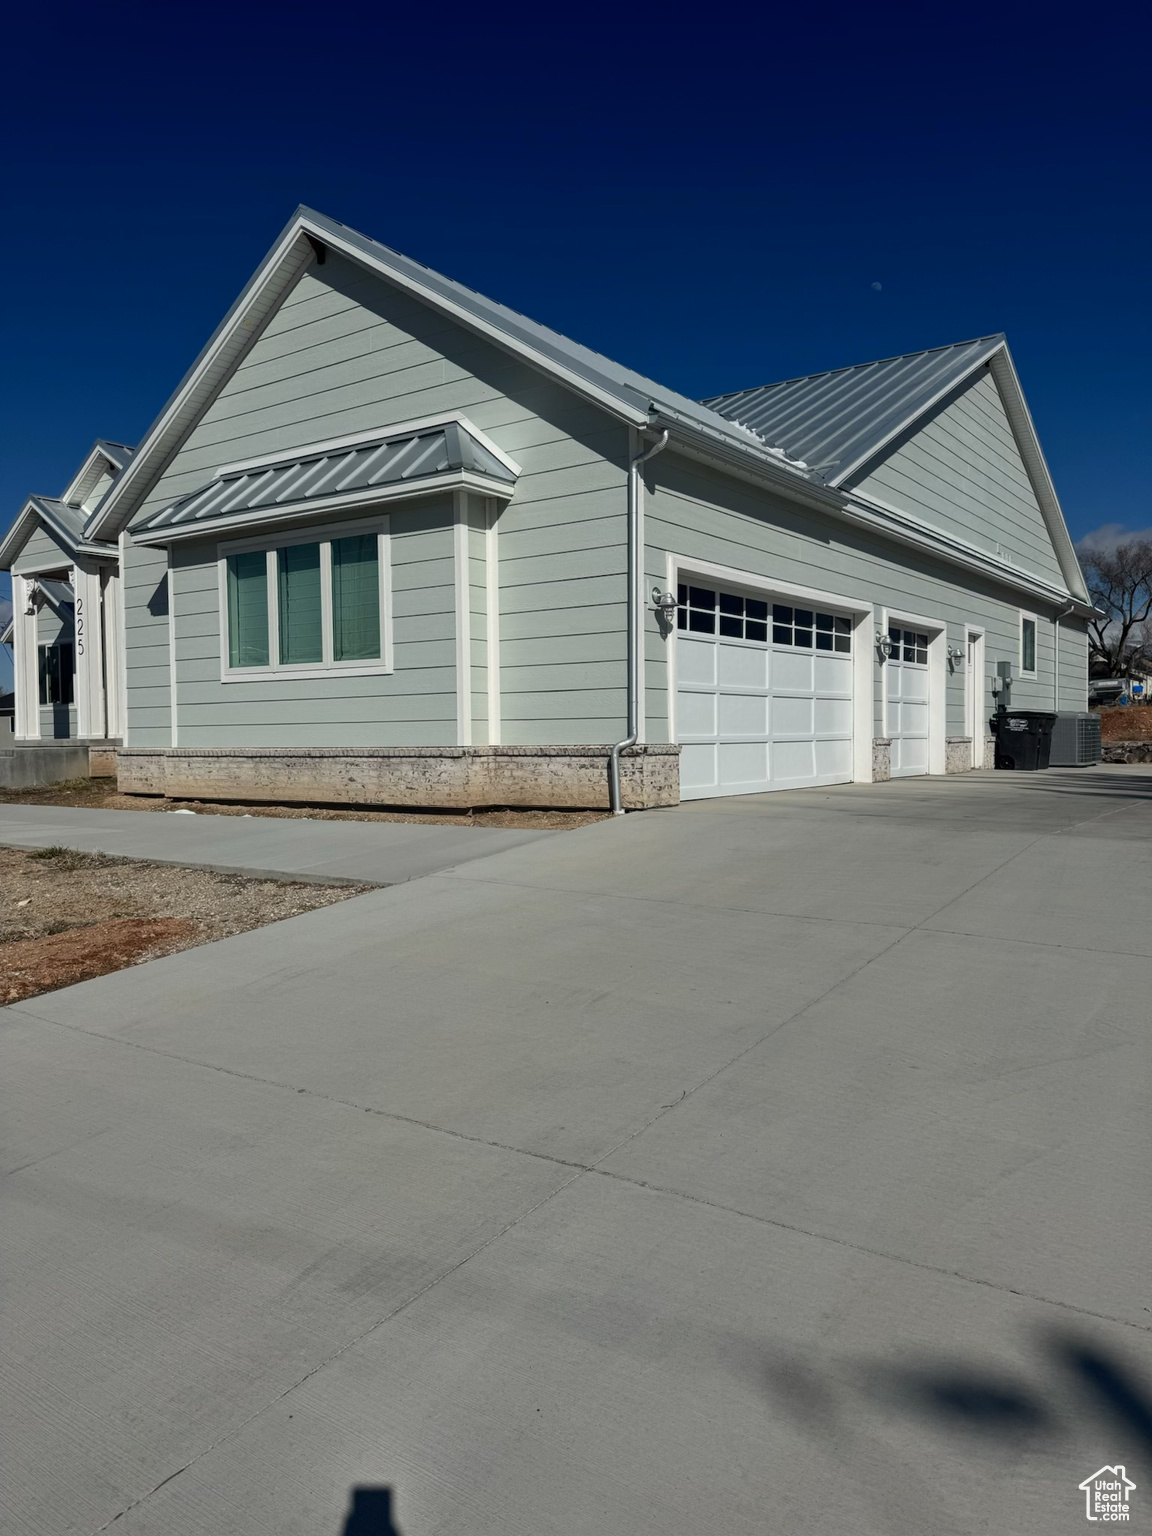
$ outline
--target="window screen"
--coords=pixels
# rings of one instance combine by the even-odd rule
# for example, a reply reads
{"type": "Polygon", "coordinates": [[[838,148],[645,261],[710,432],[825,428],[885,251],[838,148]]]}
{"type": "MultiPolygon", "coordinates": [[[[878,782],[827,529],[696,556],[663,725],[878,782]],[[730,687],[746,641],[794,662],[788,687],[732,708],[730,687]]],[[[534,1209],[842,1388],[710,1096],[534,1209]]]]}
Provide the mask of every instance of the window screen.
{"type": "Polygon", "coordinates": [[[227,563],[227,585],[229,641],[229,662],[232,667],[267,666],[269,662],[267,557],[263,551],[229,556],[227,563]]]}
{"type": "Polygon", "coordinates": [[[375,659],[381,655],[378,541],[375,534],[365,534],[332,541],[332,598],[333,656],[336,661],[375,659]]]}

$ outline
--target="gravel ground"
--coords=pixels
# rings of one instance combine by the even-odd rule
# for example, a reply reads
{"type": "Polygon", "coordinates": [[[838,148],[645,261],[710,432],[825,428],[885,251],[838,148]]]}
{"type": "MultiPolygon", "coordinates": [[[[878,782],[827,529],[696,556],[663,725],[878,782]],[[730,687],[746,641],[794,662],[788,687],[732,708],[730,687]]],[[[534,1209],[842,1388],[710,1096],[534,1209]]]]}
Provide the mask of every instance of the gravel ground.
{"type": "Polygon", "coordinates": [[[369,885],[312,884],[242,877],[56,848],[30,851],[0,848],[0,1002],[12,1002],[168,953],[241,932],[337,902],[375,888],[369,885]]]}
{"type": "Polygon", "coordinates": [[[163,812],[186,808],[202,815],[253,816],[294,819],[374,821],[443,825],[557,830],[575,829],[606,818],[609,812],[551,810],[483,809],[472,812],[413,812],[378,810],[367,807],[346,807],[261,804],[238,804],[124,795],[118,792],[114,778],[96,778],[67,781],[43,788],[23,790],[0,790],[0,803],[61,805],[70,807],[163,812]]]}

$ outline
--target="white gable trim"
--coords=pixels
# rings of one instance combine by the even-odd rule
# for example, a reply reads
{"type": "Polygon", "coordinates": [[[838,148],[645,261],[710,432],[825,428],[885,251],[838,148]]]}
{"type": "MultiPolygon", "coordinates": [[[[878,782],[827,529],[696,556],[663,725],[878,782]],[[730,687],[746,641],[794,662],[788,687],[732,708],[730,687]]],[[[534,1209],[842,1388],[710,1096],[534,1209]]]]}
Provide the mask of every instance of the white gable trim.
{"type": "Polygon", "coordinates": [[[1089,601],[1087,590],[1047,464],[1006,343],[1000,339],[976,359],[964,373],[954,378],[928,402],[918,407],[888,433],[880,443],[870,445],[867,451],[840,469],[827,483],[838,489],[864,466],[880,460],[886,448],[917,424],[928,420],[943,400],[962,389],[983,367],[989,369],[1001,398],[1010,427],[1046,526],[1056,557],[1070,594],[1084,603],[1089,601]]]}

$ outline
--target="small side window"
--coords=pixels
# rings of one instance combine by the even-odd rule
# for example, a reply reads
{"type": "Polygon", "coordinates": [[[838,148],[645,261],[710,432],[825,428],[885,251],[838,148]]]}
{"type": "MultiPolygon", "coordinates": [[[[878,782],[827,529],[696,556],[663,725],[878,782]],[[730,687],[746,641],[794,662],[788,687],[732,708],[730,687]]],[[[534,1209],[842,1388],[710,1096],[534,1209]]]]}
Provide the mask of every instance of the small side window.
{"type": "Polygon", "coordinates": [[[1037,624],[1035,618],[1022,615],[1020,637],[1020,671],[1023,676],[1035,676],[1036,670],[1037,624]]]}

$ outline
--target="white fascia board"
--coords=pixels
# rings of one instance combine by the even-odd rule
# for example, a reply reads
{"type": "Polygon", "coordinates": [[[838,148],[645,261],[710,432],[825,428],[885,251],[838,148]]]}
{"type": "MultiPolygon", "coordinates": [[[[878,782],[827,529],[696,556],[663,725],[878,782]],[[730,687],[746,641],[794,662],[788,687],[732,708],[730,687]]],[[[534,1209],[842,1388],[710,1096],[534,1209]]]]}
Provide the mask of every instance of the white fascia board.
{"type": "Polygon", "coordinates": [[[506,484],[466,470],[382,487],[370,487],[355,493],[339,493],[330,498],[314,498],[278,507],[261,507],[227,517],[207,519],[185,525],[164,525],[153,530],[127,531],[136,545],[157,547],[190,540],[212,538],[218,533],[238,529],[274,526],[282,522],[319,517],[360,506],[373,506],[381,502],[421,498],[461,489],[508,502],[514,491],[506,484]]]}
{"type": "Polygon", "coordinates": [[[949,562],[977,572],[999,583],[1041,598],[1048,603],[1063,604],[1077,601],[1073,594],[977,549],[892,510],[858,496],[853,496],[845,506],[844,513],[848,518],[949,562]]]}
{"type": "MultiPolygon", "coordinates": [[[[1013,588],[1054,603],[1077,602],[1073,594],[1029,576],[983,552],[955,540],[933,528],[857,496],[799,478],[782,466],[751,460],[749,455],[723,452],[723,445],[708,443],[706,448],[693,441],[678,440],[673,428],[674,450],[765,489],[776,491],[808,508],[856,525],[1013,588]]],[[[1091,610],[1082,603],[1076,612],[1088,617],[1091,610]]]]}
{"type": "Polygon", "coordinates": [[[93,513],[85,529],[87,537],[116,537],[177,451],[207,405],[258,338],[281,299],[315,257],[313,247],[305,237],[300,218],[294,217],[224,318],[139,445],[138,450],[93,513]]]}
{"type": "Polygon", "coordinates": [[[877,443],[869,446],[866,452],[850,462],[827,481],[830,486],[839,487],[865,464],[876,458],[894,441],[918,421],[926,417],[950,394],[959,388],[1005,347],[1003,341],[995,341],[959,375],[953,377],[930,398],[897,424],[877,443]]]}
{"type": "Polygon", "coordinates": [[[40,514],[34,503],[30,500],[25,504],[0,544],[0,569],[8,570],[40,519],[40,514]]]}
{"type": "Polygon", "coordinates": [[[94,445],[70,483],[58,499],[63,503],[78,507],[83,498],[99,480],[99,474],[93,475],[92,470],[96,467],[97,461],[106,466],[114,478],[122,466],[115,463],[103,449],[94,445]]]}
{"type": "Polygon", "coordinates": [[[267,454],[256,458],[220,466],[212,472],[214,478],[235,474],[343,448],[350,448],[362,443],[403,435],[453,423],[459,424],[518,478],[522,472],[521,466],[460,412],[449,412],[394,424],[384,425],[374,430],[321,441],[290,450],[267,454]]]}
{"type": "Polygon", "coordinates": [[[458,323],[539,370],[562,381],[571,389],[632,426],[647,425],[649,412],[629,405],[618,396],[518,338],[394,267],[381,257],[352,240],[337,227],[308,215],[300,219],[300,228],[319,242],[360,265],[367,267],[392,284],[447,315],[458,323]]]}
{"type": "Polygon", "coordinates": [[[541,371],[560,380],[619,419],[638,426],[648,423],[648,415],[550,358],[403,273],[325,222],[297,213],[252,278],[139,445],[135,455],[92,515],[86,530],[89,536],[115,537],[172,458],[210,400],[243,359],[285,293],[315,257],[314,240],[366,268],[541,371]]]}
{"type": "Polygon", "coordinates": [[[1072,596],[1085,603],[1089,601],[1087,588],[1046,460],[1007,345],[1002,343],[991,363],[993,378],[1000,392],[1010,424],[1043,515],[1064,577],[1072,596]]]}

